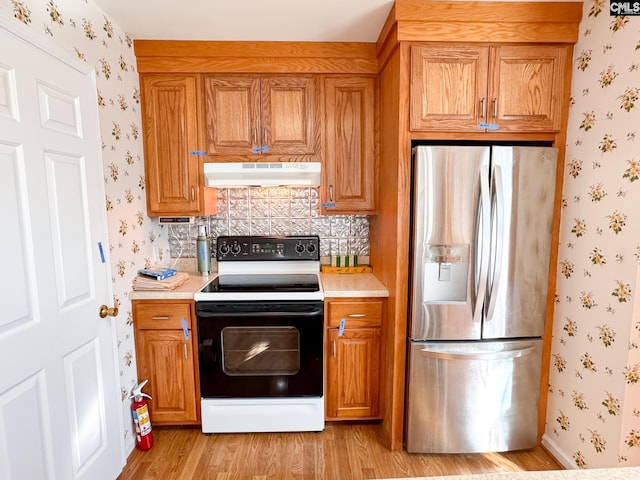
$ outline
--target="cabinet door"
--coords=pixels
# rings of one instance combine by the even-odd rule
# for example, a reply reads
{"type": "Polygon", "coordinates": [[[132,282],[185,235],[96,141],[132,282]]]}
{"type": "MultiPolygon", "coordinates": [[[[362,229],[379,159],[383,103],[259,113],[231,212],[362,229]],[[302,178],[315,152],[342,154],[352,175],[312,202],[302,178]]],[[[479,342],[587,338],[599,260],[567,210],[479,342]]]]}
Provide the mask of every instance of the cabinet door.
{"type": "Polygon", "coordinates": [[[194,361],[193,334],[190,340],[186,340],[182,330],[137,330],[136,335],[136,344],[138,368],[138,375],[140,380],[149,379],[147,391],[152,398],[149,402],[152,424],[180,424],[197,423],[197,408],[196,383],[194,371],[194,361]]]}
{"type": "Polygon", "coordinates": [[[269,155],[296,155],[315,154],[317,145],[318,113],[314,76],[269,76],[265,77],[251,76],[225,77],[215,76],[206,79],[206,109],[207,153],[215,155],[254,155],[262,153],[269,155]]]}
{"type": "Polygon", "coordinates": [[[567,60],[570,56],[571,46],[537,46],[500,46],[492,47],[491,60],[491,79],[489,89],[489,122],[498,124],[500,131],[559,131],[561,127],[562,101],[564,97],[564,73],[567,60]]]}
{"type": "Polygon", "coordinates": [[[489,47],[460,45],[456,46],[416,45],[411,48],[411,82],[410,129],[417,131],[483,131],[479,126],[488,107],[486,95],[487,89],[489,47]]]}
{"type": "Polygon", "coordinates": [[[261,90],[261,145],[269,149],[264,153],[279,155],[295,155],[314,154],[316,150],[316,142],[318,123],[317,117],[318,113],[314,76],[291,76],[275,77],[269,76],[262,79],[261,90]]]}
{"type": "Polygon", "coordinates": [[[207,154],[215,154],[244,155],[253,153],[253,149],[260,145],[260,78],[255,76],[235,77],[216,77],[206,78],[206,110],[207,154]]]}
{"type": "Polygon", "coordinates": [[[380,350],[380,328],[345,328],[341,337],[338,328],[330,328],[328,332],[327,372],[326,415],[328,419],[344,419],[377,418],[379,414],[379,398],[380,350]]]}
{"type": "Polygon", "coordinates": [[[324,180],[322,190],[322,212],[326,214],[331,213],[357,213],[375,210],[376,153],[375,130],[376,87],[375,79],[367,77],[330,77],[325,80],[325,103],[326,125],[325,136],[326,146],[324,160],[324,180]]]}
{"type": "Polygon", "coordinates": [[[143,131],[144,142],[147,206],[149,215],[192,215],[200,213],[200,197],[202,187],[200,177],[200,159],[190,155],[190,151],[198,150],[198,79],[196,75],[158,75],[141,75],[141,84],[143,131]]]}

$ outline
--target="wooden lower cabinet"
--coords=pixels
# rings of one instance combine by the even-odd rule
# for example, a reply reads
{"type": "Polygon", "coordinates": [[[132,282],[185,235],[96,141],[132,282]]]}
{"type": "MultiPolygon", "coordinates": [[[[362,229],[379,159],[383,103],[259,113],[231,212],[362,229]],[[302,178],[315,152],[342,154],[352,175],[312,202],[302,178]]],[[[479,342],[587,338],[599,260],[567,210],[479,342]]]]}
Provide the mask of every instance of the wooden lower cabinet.
{"type": "Polygon", "coordinates": [[[345,329],[341,337],[338,329],[334,328],[328,330],[328,336],[330,347],[327,374],[326,419],[350,419],[377,418],[379,414],[380,328],[355,328],[345,329]]]}
{"type": "Polygon", "coordinates": [[[144,390],[153,398],[149,402],[151,418],[154,425],[199,424],[199,391],[197,369],[197,344],[192,326],[195,322],[193,302],[158,301],[133,301],[133,317],[137,358],[137,366],[139,382],[148,379],[148,383],[144,390]],[[183,328],[183,318],[187,329],[188,339],[183,328]]]}
{"type": "Polygon", "coordinates": [[[325,357],[326,361],[325,392],[325,416],[327,420],[381,419],[380,396],[380,377],[382,369],[381,354],[381,329],[383,300],[339,299],[341,300],[327,300],[325,311],[327,328],[325,357]],[[339,327],[344,321],[344,328],[339,327]]]}

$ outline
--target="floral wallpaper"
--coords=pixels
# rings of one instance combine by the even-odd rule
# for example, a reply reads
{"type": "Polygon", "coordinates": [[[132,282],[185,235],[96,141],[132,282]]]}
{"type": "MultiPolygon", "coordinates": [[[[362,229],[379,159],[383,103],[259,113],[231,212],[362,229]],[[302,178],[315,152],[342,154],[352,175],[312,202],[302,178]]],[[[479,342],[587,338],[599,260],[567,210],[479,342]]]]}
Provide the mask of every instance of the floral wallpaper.
{"type": "Polygon", "coordinates": [[[586,0],[584,6],[579,39],[574,50],[571,109],[569,118],[559,252],[559,258],[546,427],[543,443],[567,468],[590,468],[640,465],[640,200],[640,17],[610,16],[609,3],[602,0],[586,0]]]}
{"type": "Polygon", "coordinates": [[[118,28],[117,24],[89,0],[0,0],[0,10],[49,37],[51,41],[69,50],[72,54],[96,68],[106,196],[104,205],[107,211],[114,301],[121,311],[116,319],[121,391],[126,447],[133,450],[135,439],[132,435],[129,394],[137,383],[131,305],[127,295],[131,288],[131,282],[138,269],[153,263],[156,257],[169,249],[165,231],[146,215],[143,151],[141,132],[140,91],[132,38],[118,28]]]}

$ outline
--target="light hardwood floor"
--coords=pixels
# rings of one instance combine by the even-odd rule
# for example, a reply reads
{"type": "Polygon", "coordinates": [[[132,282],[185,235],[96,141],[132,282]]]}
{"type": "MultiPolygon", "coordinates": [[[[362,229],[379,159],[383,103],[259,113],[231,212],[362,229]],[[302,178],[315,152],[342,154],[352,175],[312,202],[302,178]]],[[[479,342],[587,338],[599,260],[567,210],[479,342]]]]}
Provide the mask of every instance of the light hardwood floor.
{"type": "Polygon", "coordinates": [[[282,479],[327,480],[350,480],[431,476],[527,470],[550,470],[562,468],[542,449],[505,453],[446,455],[409,454],[405,451],[391,452],[379,442],[381,427],[377,424],[353,424],[337,422],[328,424],[322,433],[277,433],[204,435],[198,428],[180,428],[158,427],[153,430],[155,445],[147,453],[136,450],[131,454],[124,470],[117,480],[189,480],[193,479],[230,480],[278,480],[282,479]]]}

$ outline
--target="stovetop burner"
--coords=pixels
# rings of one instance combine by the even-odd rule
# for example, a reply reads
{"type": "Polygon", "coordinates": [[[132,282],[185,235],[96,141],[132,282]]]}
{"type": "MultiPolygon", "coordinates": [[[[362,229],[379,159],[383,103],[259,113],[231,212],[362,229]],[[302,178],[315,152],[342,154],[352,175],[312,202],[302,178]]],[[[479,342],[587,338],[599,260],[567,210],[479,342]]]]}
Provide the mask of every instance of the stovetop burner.
{"type": "Polygon", "coordinates": [[[247,292],[316,292],[320,290],[317,274],[236,274],[224,274],[217,277],[200,291],[204,293],[247,292]]]}

